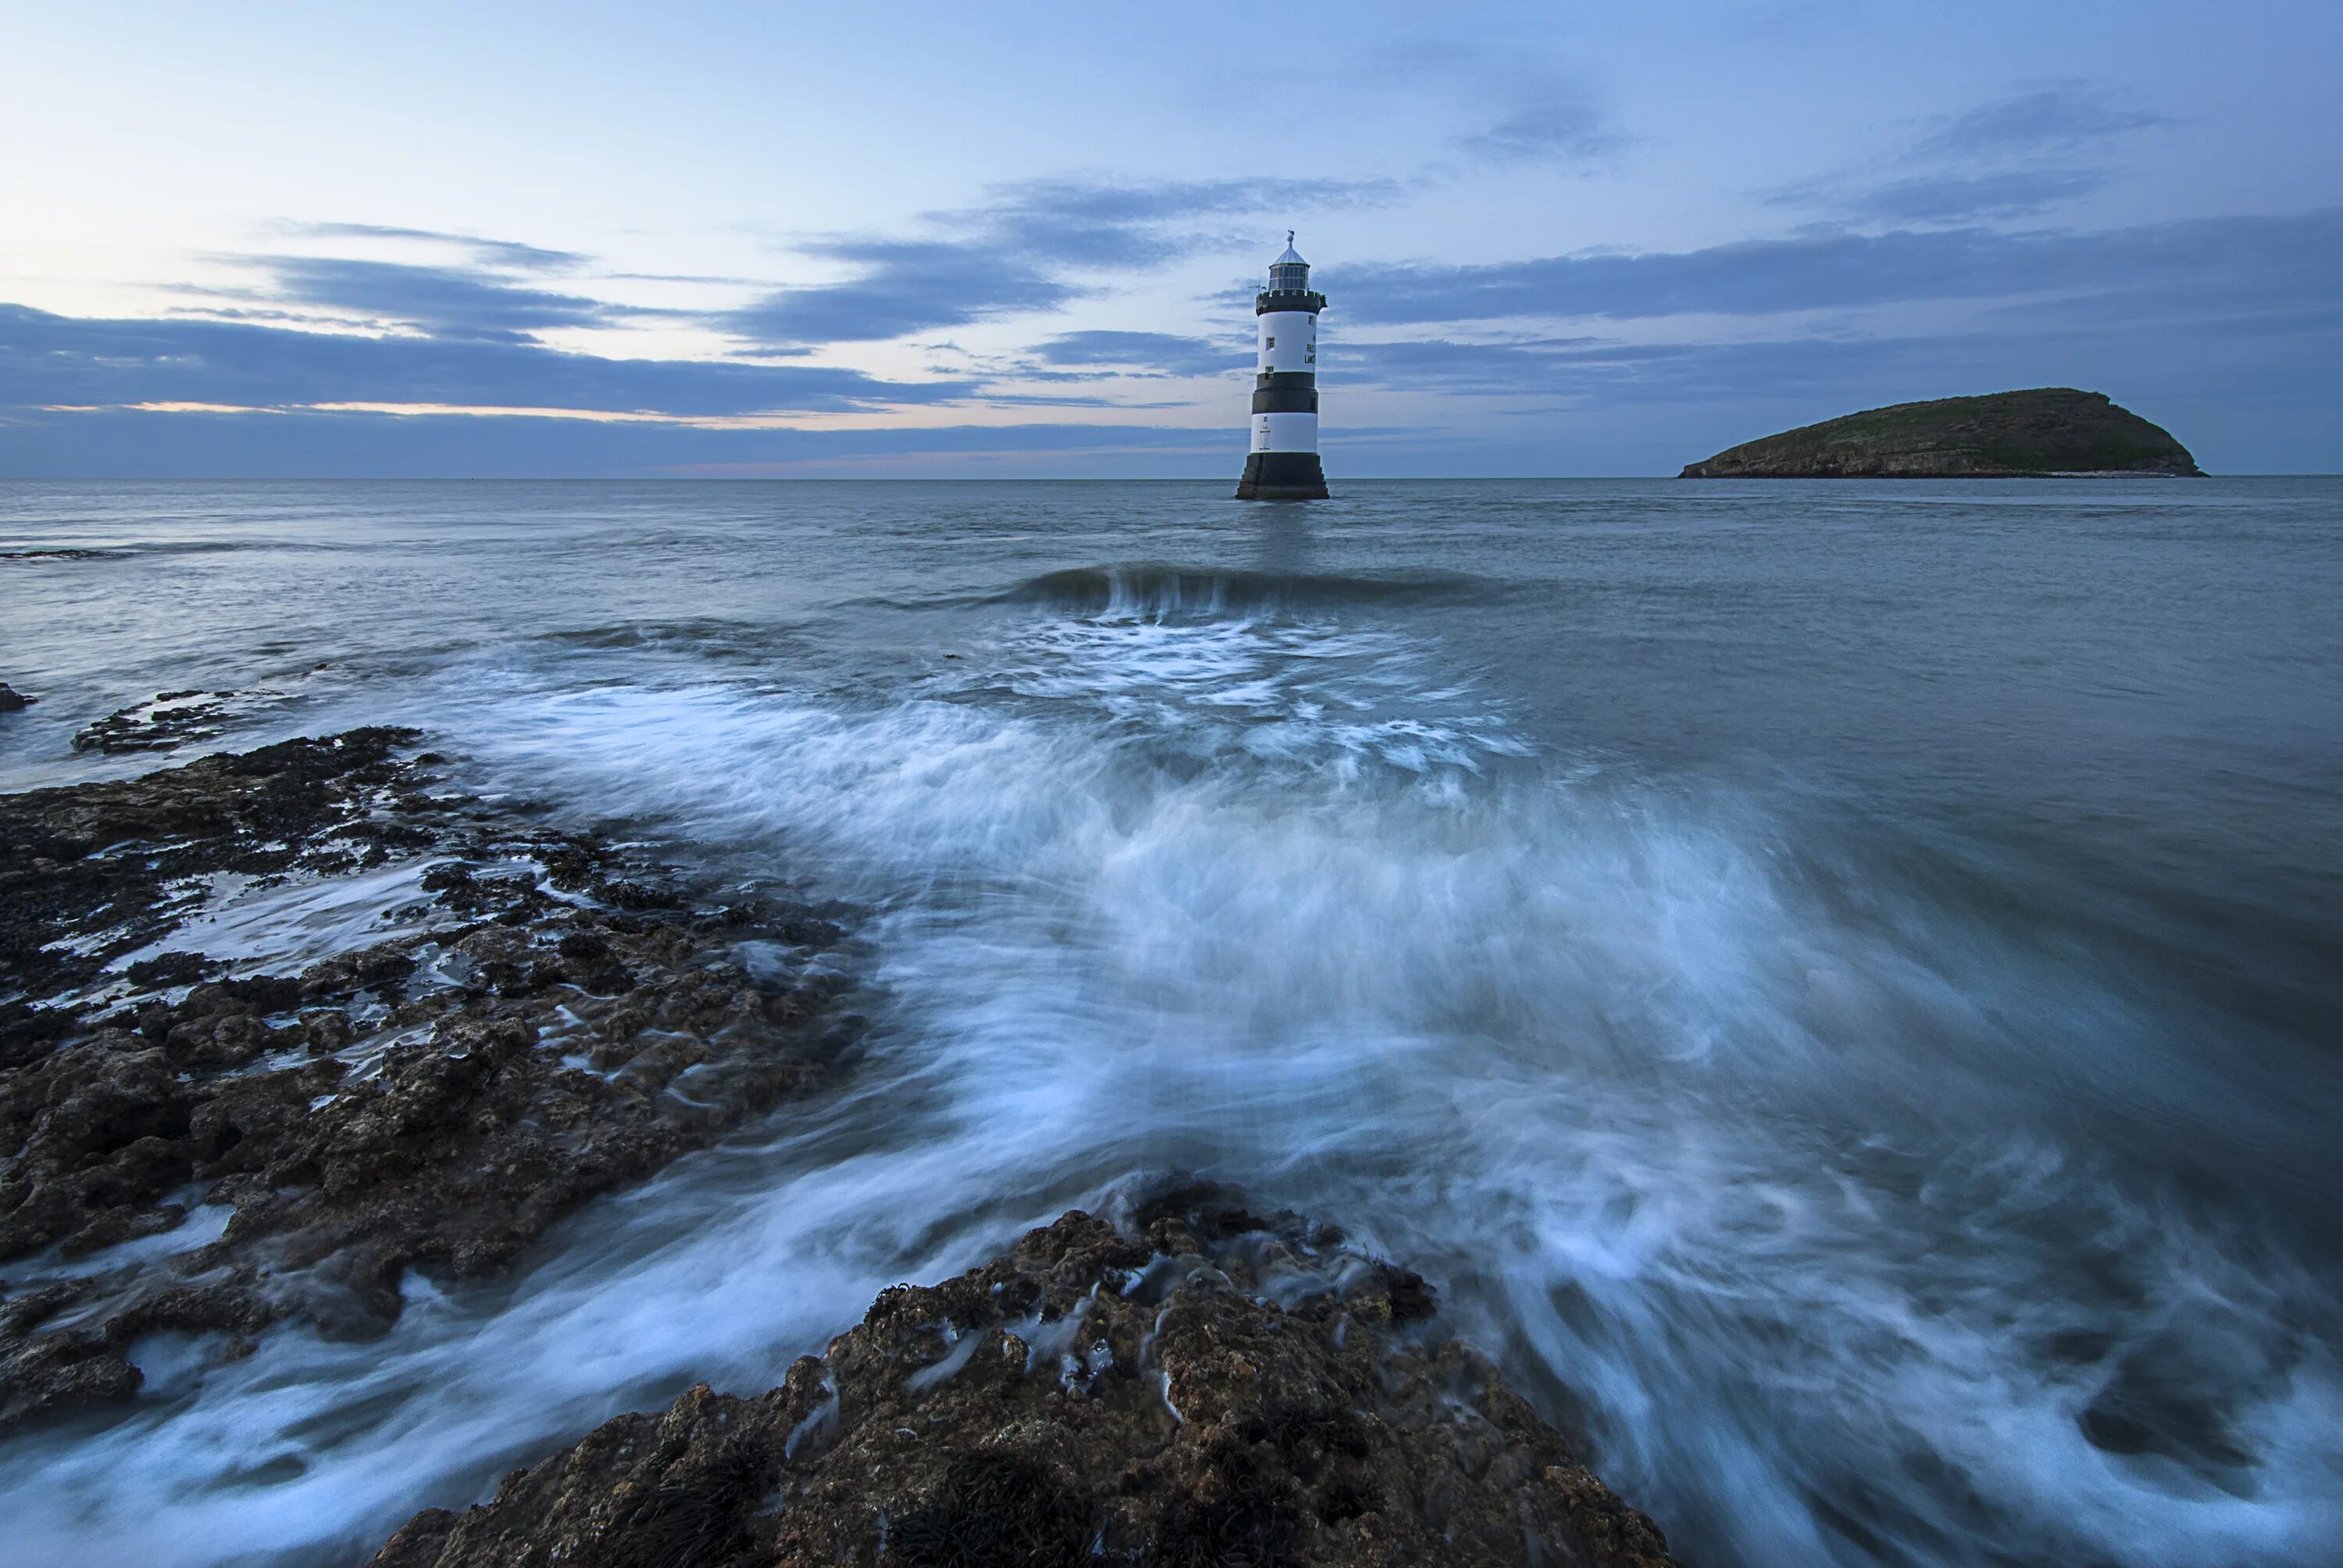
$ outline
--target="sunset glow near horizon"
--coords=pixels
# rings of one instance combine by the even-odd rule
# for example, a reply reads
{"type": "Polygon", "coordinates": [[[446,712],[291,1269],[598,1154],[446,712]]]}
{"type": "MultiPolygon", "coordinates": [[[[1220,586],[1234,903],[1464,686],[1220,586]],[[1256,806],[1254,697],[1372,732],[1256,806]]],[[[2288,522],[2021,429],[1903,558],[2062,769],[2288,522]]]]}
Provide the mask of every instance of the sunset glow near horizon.
{"type": "Polygon", "coordinates": [[[2215,473],[2343,469],[2343,124],[2331,86],[2343,14],[2314,5],[1974,7],[1956,15],[1821,0],[1811,4],[1644,6],[1628,22],[1516,7],[1185,7],[1175,13],[905,7],[840,12],[759,6],[404,8],[391,19],[266,5],[7,7],[1,87],[0,476],[324,475],[1226,477],[1243,457],[1253,327],[1250,298],[1291,226],[1331,298],[1322,352],[1327,468],[1344,475],[1658,474],[1765,431],[1886,402],[2046,384],[2091,387],[2174,430],[2215,473]]]}

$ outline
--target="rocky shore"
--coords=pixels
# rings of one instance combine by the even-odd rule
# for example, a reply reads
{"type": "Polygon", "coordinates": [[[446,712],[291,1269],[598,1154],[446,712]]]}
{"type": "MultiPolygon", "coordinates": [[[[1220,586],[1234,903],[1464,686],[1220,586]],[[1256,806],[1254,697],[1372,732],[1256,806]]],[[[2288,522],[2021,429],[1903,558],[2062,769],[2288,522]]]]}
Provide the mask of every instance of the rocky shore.
{"type": "Polygon", "coordinates": [[[485,1506],[419,1513],[375,1556],[372,1568],[480,1568],[523,1563],[791,1565],[897,1563],[907,1568],[1111,1563],[1174,1565],[1577,1563],[1585,1568],[1661,1568],[1671,1561],[1659,1530],[1603,1485],[1480,1354],[1442,1331],[1433,1293],[1419,1277],[1346,1246],[1341,1234],[1288,1213],[1262,1219],[1210,1193],[1176,1192],[1136,1213],[1129,1229],[1072,1211],[984,1266],[933,1287],[900,1286],[880,1294],[861,1323],[790,1368],[781,1386],[749,1399],[693,1388],[662,1413],[621,1416],[545,1462],[508,1476],[485,1506]]]}
{"type": "Polygon", "coordinates": [[[296,1319],[338,1336],[377,1333],[399,1313],[401,1278],[413,1268],[462,1279],[494,1271],[578,1201],[638,1179],[822,1081],[856,1027],[819,955],[845,939],[826,910],[679,885],[608,841],[531,826],[526,811],[435,790],[435,761],[407,731],[364,729],[203,760],[141,779],[0,798],[0,1429],[67,1406],[134,1398],[143,1380],[126,1352],[139,1337],[169,1330],[202,1336],[214,1358],[242,1355],[271,1323],[296,1319]],[[290,971],[166,946],[227,884],[245,900],[367,880],[403,900],[394,930],[290,971]]]}
{"type": "MultiPolygon", "coordinates": [[[[546,827],[536,807],[460,792],[416,732],[374,728],[208,758],[141,778],[0,797],[0,1432],[80,1419],[139,1397],[141,1347],[168,1334],[216,1363],[247,1355],[280,1324],[366,1338],[397,1319],[406,1277],[475,1278],[503,1268],[558,1217],[844,1075],[860,1026],[845,979],[853,914],[768,889],[706,886],[606,837],[546,827]]],[[[380,1568],[565,1563],[604,1565],[1560,1563],[1654,1568],[1670,1561],[1658,1529],[1605,1489],[1483,1356],[1452,1335],[1430,1285],[1320,1222],[1247,1212],[1235,1193],[1190,1187],[1103,1219],[1074,1211],[960,1278],[884,1292],[863,1320],[761,1394],[691,1390],[662,1413],[621,1416],[503,1483],[483,1506],[419,1513],[374,1558],[380,1568]]],[[[96,727],[89,749],[166,748],[202,736],[217,694],[176,693],[96,727]]]]}

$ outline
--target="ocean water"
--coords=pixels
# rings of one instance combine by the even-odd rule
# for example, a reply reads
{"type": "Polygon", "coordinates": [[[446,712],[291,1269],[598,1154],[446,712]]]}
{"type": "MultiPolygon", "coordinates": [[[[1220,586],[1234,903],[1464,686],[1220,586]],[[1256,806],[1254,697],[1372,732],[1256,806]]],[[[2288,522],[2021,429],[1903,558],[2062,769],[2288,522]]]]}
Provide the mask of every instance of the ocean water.
{"type": "MultiPolygon", "coordinates": [[[[75,728],[166,689],[239,692],[227,747],[372,721],[417,724],[477,788],[534,797],[729,878],[791,883],[864,911],[852,963],[873,1030],[835,1091],[569,1219],[508,1278],[454,1291],[417,1280],[397,1330],[363,1345],[277,1332],[248,1360],[205,1372],[181,1344],[142,1346],[150,1393],[125,1413],[0,1443],[0,1559],[198,1564],[358,1559],[417,1507],[462,1504],[620,1410],[654,1408],[693,1381],[761,1391],[891,1282],[963,1268],[1071,1204],[1103,1209],[1177,1171],[1337,1221],[1433,1280],[1451,1322],[1485,1346],[1689,1559],[1710,1564],[2332,1564],[2343,1550],[2343,480],[1923,483],[1351,482],[1328,504],[1248,507],[1192,483],[0,485],[0,676],[44,700],[0,725],[0,789],[134,773],[155,760],[73,754],[75,728]]],[[[252,956],[349,928],[413,890],[397,878],[234,904],[206,930],[252,956]]]]}

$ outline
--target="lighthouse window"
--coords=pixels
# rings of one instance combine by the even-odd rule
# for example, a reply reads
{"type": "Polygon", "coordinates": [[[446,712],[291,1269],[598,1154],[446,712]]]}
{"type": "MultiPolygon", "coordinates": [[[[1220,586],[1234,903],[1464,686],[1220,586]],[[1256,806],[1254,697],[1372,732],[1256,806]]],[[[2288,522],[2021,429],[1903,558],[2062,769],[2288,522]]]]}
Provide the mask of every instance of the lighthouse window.
{"type": "Polygon", "coordinates": [[[1267,338],[1266,347],[1273,348],[1277,340],[1273,335],[1267,338]]]}

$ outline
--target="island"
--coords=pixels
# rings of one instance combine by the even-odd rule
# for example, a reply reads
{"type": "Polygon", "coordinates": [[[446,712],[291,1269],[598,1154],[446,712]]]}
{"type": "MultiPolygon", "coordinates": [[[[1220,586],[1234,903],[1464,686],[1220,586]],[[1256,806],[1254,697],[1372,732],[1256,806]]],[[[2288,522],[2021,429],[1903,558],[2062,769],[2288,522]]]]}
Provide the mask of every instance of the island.
{"type": "Polygon", "coordinates": [[[2047,387],[1901,404],[1864,411],[1738,445],[1682,469],[1679,477],[1795,478],[1883,477],[1897,478],[2006,477],[2096,475],[2204,477],[2188,450],[2167,430],[2115,404],[2104,394],[2064,387],[2047,387]]]}

